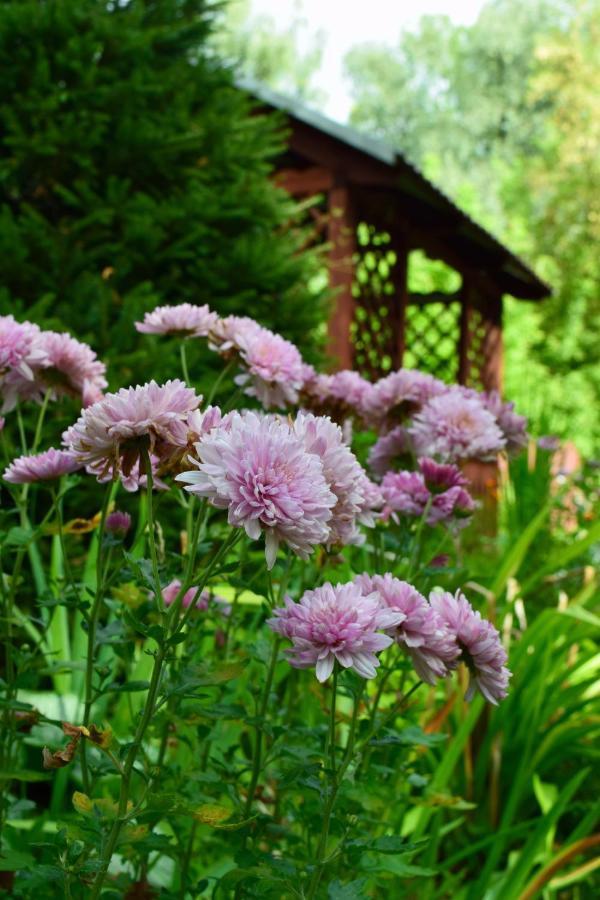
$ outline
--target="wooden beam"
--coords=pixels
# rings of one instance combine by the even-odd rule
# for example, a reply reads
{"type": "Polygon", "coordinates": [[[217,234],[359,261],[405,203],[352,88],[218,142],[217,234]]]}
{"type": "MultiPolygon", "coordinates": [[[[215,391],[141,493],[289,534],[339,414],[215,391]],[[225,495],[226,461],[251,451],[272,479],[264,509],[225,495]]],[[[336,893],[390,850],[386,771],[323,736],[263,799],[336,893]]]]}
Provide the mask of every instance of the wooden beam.
{"type": "Polygon", "coordinates": [[[280,169],[275,176],[275,183],[293,196],[307,196],[327,192],[333,187],[334,179],[331,170],[321,166],[312,166],[304,169],[280,169]]]}
{"type": "Polygon", "coordinates": [[[473,288],[468,280],[463,283],[460,294],[461,302],[461,309],[459,343],[458,380],[460,384],[467,385],[469,380],[470,372],[470,366],[469,351],[471,344],[471,340],[473,288]]]}
{"type": "Polygon", "coordinates": [[[406,308],[410,301],[408,291],[408,257],[409,251],[406,237],[403,232],[396,231],[392,236],[391,248],[396,252],[396,261],[393,267],[391,275],[394,287],[394,293],[390,307],[390,318],[392,326],[393,339],[392,358],[392,368],[397,369],[401,367],[406,347],[405,335],[406,329],[406,308]]]}
{"type": "Polygon", "coordinates": [[[429,293],[411,292],[408,295],[408,304],[422,306],[431,303],[442,303],[446,305],[450,305],[456,302],[462,303],[463,296],[462,291],[451,293],[440,291],[434,291],[429,293]]]}
{"type": "Polygon", "coordinates": [[[502,325],[502,299],[500,295],[486,298],[486,302],[481,310],[486,326],[486,335],[483,348],[484,361],[481,371],[483,387],[487,391],[495,390],[502,394],[503,380],[503,348],[502,325]]]}
{"type": "Polygon", "coordinates": [[[329,283],[335,293],[333,310],[328,323],[328,352],[336,367],[342,369],[353,368],[353,348],[351,340],[351,326],[354,318],[355,306],[352,290],[354,275],[353,257],[356,245],[356,224],[350,191],[347,185],[343,184],[333,187],[328,194],[328,204],[329,214],[327,235],[330,246],[329,259],[329,283]]]}

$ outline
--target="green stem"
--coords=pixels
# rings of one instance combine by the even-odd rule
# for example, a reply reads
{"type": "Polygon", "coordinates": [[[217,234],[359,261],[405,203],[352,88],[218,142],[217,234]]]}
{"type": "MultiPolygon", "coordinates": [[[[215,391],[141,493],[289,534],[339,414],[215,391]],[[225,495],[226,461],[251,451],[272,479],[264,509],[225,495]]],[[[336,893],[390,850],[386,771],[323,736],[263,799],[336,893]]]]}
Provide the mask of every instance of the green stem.
{"type": "Polygon", "coordinates": [[[35,455],[41,439],[43,425],[51,393],[49,389],[45,391],[36,425],[31,453],[35,455]]]}
{"type": "Polygon", "coordinates": [[[147,485],[146,496],[150,550],[153,578],[155,586],[155,601],[157,606],[157,610],[162,619],[165,610],[159,573],[158,562],[158,557],[155,539],[154,528],[153,493],[153,480],[151,460],[147,448],[142,448],[141,455],[147,480],[147,485]]]}
{"type": "MultiPolygon", "coordinates": [[[[323,814],[323,821],[321,833],[316,853],[316,863],[307,894],[307,900],[312,900],[316,895],[324,866],[324,862],[329,834],[330,822],[341,778],[345,770],[344,764],[348,756],[348,751],[339,772],[336,771],[335,748],[335,737],[338,664],[336,660],[334,666],[331,705],[327,743],[324,757],[326,761],[329,755],[330,767],[327,780],[327,798],[323,814]]],[[[356,726],[359,698],[355,697],[355,704],[356,713],[353,717],[348,747],[354,741],[353,733],[356,726]]]]}
{"type": "Polygon", "coordinates": [[[420,560],[421,544],[421,540],[422,532],[431,508],[433,498],[430,496],[427,501],[423,512],[418,522],[415,533],[412,551],[407,576],[407,580],[411,580],[415,573],[420,560]]]}
{"type": "Polygon", "coordinates": [[[198,823],[195,819],[192,825],[188,842],[182,865],[180,880],[180,884],[179,895],[182,900],[185,898],[189,870],[194,844],[198,823]]]}
{"type": "Polygon", "coordinates": [[[209,407],[213,400],[216,396],[219,388],[226,377],[232,370],[236,364],[236,360],[234,359],[226,364],[221,371],[213,383],[211,390],[206,401],[206,405],[209,407]]]}
{"type": "MultiPolygon", "coordinates": [[[[87,726],[90,720],[93,697],[93,681],[96,637],[97,627],[104,596],[104,579],[103,574],[104,552],[103,543],[105,526],[108,510],[113,493],[114,483],[109,483],[106,489],[103,502],[97,540],[96,573],[96,582],[94,599],[88,620],[85,683],[85,691],[83,724],[87,726]]],[[[90,780],[86,751],[87,743],[84,739],[81,743],[81,762],[84,791],[88,794],[90,787],[90,780]]]]}
{"type": "Polygon", "coordinates": [[[188,368],[187,362],[187,358],[186,347],[185,339],[182,339],[179,346],[180,348],[180,358],[183,376],[187,385],[191,384],[188,368]]]}
{"type": "Polygon", "coordinates": [[[262,742],[263,728],[279,650],[281,640],[276,636],[273,646],[266,680],[264,685],[258,712],[258,721],[255,727],[256,734],[252,765],[252,773],[244,810],[244,818],[248,818],[251,812],[254,796],[260,775],[262,756],[262,742]]]}

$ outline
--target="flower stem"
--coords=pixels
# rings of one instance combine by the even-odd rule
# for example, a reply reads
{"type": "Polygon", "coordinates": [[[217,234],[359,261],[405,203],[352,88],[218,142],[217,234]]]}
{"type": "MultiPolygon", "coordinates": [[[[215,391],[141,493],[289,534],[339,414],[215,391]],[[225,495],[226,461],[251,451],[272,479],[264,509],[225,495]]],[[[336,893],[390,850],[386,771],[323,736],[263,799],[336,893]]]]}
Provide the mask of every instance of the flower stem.
{"type": "MultiPolygon", "coordinates": [[[[87,726],[90,720],[93,701],[93,681],[96,637],[97,627],[104,596],[104,586],[103,569],[104,561],[103,542],[106,518],[113,493],[114,483],[110,482],[107,487],[104,496],[99,527],[97,535],[96,582],[94,599],[88,620],[84,704],[83,724],[87,726]]],[[[87,741],[81,741],[81,762],[84,791],[88,793],[90,789],[90,779],[86,751],[87,741]]]]}
{"type": "Polygon", "coordinates": [[[244,818],[248,818],[251,812],[254,796],[260,775],[262,756],[262,742],[263,728],[271,689],[281,641],[279,637],[276,637],[273,644],[271,657],[258,712],[258,721],[255,727],[256,735],[252,765],[252,773],[244,810],[244,818]]]}
{"type": "Polygon", "coordinates": [[[187,357],[185,340],[183,338],[180,343],[180,358],[183,376],[187,385],[191,384],[188,368],[187,361],[187,357]]]}
{"type": "Polygon", "coordinates": [[[327,742],[324,757],[326,766],[329,757],[329,769],[327,783],[327,798],[323,814],[323,821],[321,833],[316,853],[316,865],[308,889],[307,900],[314,898],[318,889],[324,866],[324,862],[328,839],[330,822],[341,778],[346,769],[350,759],[348,751],[353,747],[358,708],[359,698],[355,697],[355,706],[346,754],[339,771],[336,770],[335,745],[335,734],[336,718],[338,665],[337,660],[334,664],[331,704],[327,742]]]}

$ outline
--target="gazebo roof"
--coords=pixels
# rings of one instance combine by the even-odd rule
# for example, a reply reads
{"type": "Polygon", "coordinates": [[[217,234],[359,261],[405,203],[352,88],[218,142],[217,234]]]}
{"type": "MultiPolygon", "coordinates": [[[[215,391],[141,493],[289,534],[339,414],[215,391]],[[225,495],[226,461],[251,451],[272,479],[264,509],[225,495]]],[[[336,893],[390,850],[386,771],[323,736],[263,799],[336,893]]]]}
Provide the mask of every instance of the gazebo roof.
{"type": "MultiPolygon", "coordinates": [[[[293,132],[287,156],[299,167],[320,166],[340,173],[351,184],[375,197],[384,191],[386,206],[394,196],[400,208],[427,237],[427,243],[443,245],[445,252],[439,256],[453,257],[480,271],[503,292],[524,300],[540,300],[551,294],[551,288],[542,280],[517,256],[463,211],[399,152],[389,145],[336,122],[293,99],[279,94],[254,81],[245,80],[238,82],[239,87],[256,97],[260,102],[285,113],[293,132]]],[[[314,193],[318,193],[327,186],[320,186],[316,177],[314,193]]]]}

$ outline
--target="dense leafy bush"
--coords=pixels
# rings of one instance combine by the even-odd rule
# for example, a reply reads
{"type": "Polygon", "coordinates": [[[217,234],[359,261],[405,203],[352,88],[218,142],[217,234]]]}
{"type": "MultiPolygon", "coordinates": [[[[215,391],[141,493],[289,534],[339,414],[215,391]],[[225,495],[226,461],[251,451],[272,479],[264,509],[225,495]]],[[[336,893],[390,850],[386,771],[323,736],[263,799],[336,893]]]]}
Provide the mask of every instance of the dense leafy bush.
{"type": "Polygon", "coordinates": [[[132,323],[146,310],[162,302],[209,302],[222,313],[247,313],[288,334],[310,353],[319,347],[318,329],[324,318],[322,291],[312,286],[318,263],[306,248],[301,217],[294,203],[269,181],[271,159],[283,143],[277,119],[252,114],[250,99],[233,87],[231,74],[221,67],[206,43],[216,11],[211,0],[133,0],[127,3],[98,0],[13,0],[0,5],[0,311],[25,314],[57,330],[68,330],[92,342],[98,351],[114,360],[112,372],[127,381],[159,376],[167,371],[160,358],[136,352],[132,323]]]}

